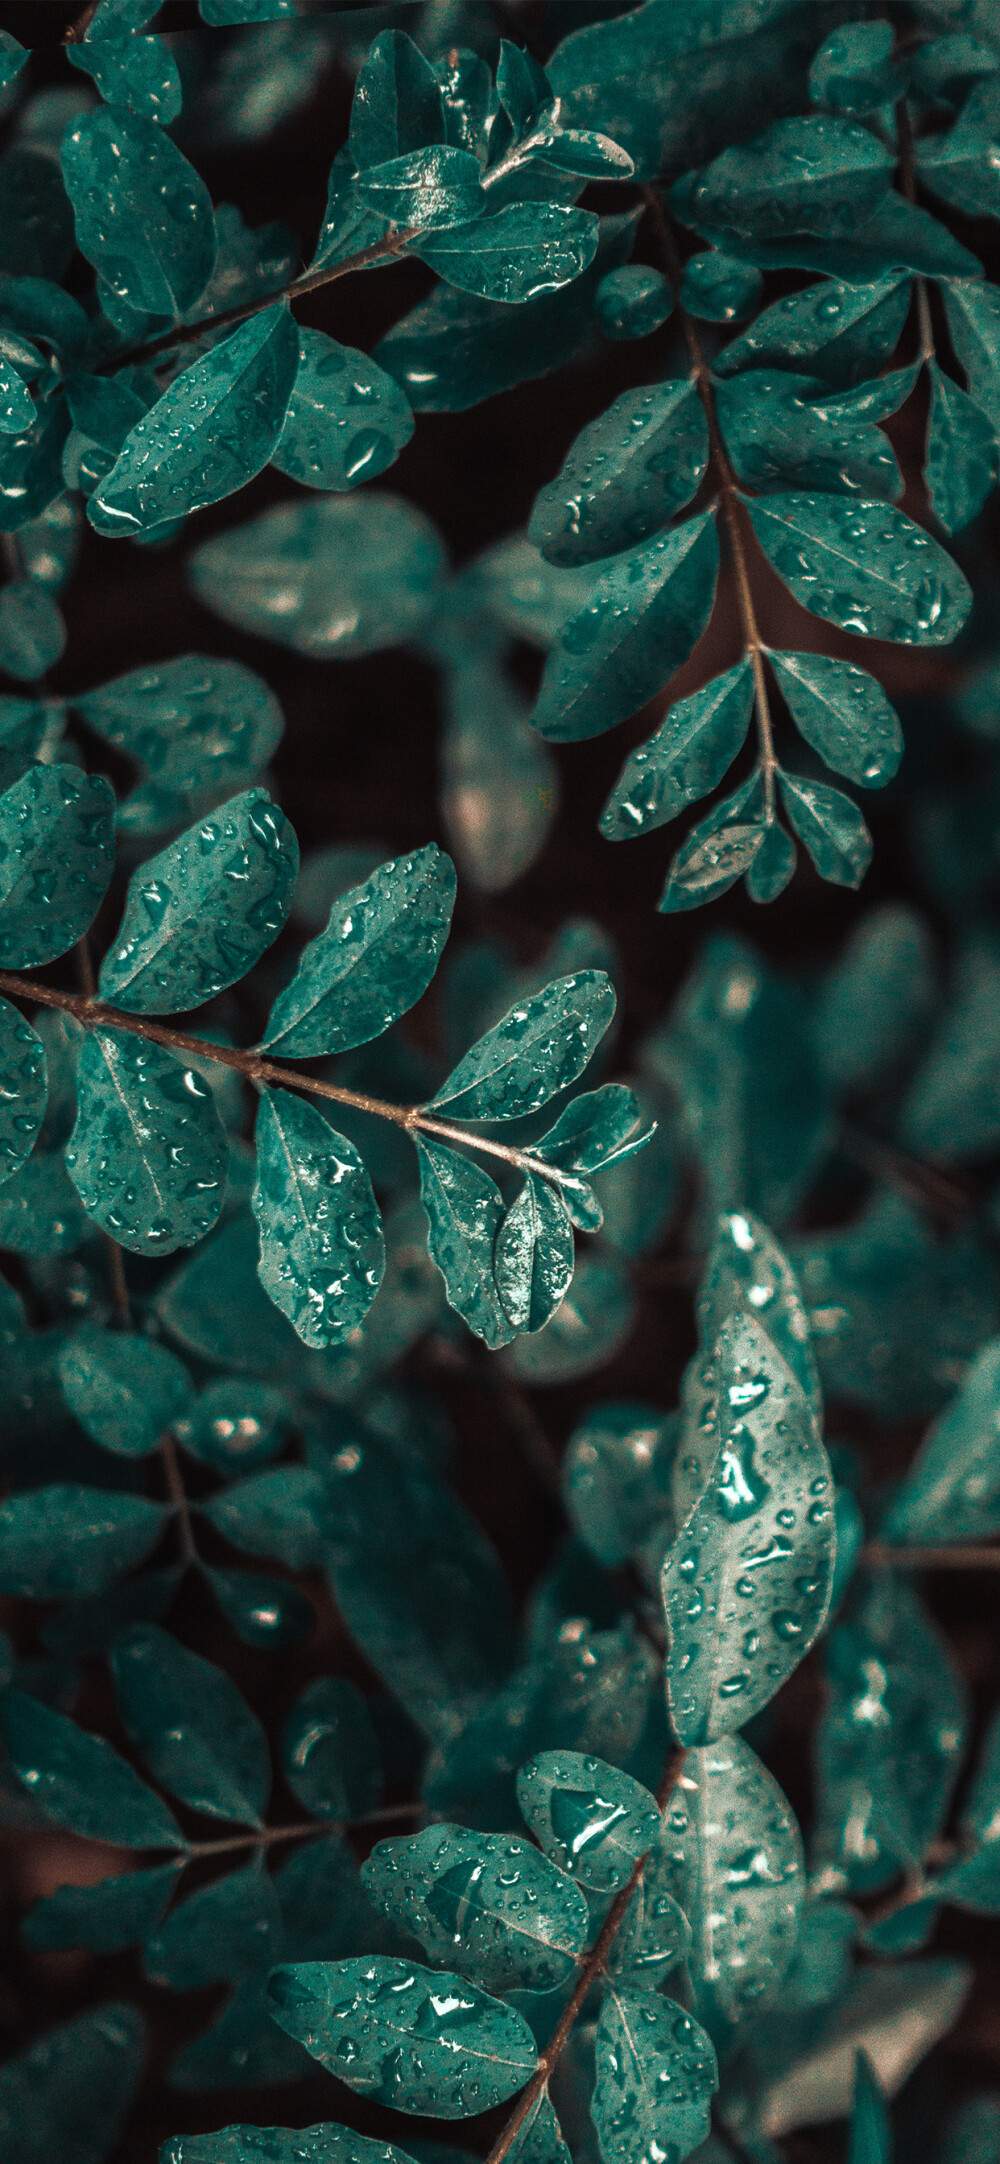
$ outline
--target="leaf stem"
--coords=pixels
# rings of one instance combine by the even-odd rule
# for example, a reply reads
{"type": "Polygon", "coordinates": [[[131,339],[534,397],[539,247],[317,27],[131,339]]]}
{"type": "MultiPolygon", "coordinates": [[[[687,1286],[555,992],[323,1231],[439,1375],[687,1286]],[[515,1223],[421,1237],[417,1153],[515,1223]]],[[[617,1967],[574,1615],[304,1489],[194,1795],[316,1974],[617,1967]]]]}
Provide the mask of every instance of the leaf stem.
{"type": "Polygon", "coordinates": [[[178,1459],[176,1445],[173,1436],[169,1432],[163,1436],[160,1448],[166,1483],[171,1503],[175,1510],[182,1552],[186,1563],[195,1564],[199,1561],[189,1504],[178,1459]]]}
{"type": "Polygon", "coordinates": [[[344,1833],[350,1829],[359,1830],[395,1823],[398,1819],[422,1815],[425,1808],[420,1801],[384,1807],[357,1820],[337,1821],[314,1820],[298,1825],[267,1828],[215,1841],[191,1843],[185,1851],[186,1859],[192,1861],[249,1849],[258,1849],[285,1842],[344,1833]]]}
{"type": "MultiPolygon", "coordinates": [[[[548,2084],[555,2067],[568,2041],[590,1989],[601,1973],[618,1932],[623,1923],[634,1893],[641,1883],[651,1851],[647,1851],[636,1863],[626,1883],[614,1898],[594,1945],[584,1959],[574,1988],[534,2074],[517,2098],[510,2116],[488,2155],[485,2164],[501,2164],[548,2084]]],[[[683,1766],[687,1751],[681,1748],[673,1752],[667,1762],[657,1793],[657,1800],[662,1816],[683,1766]]]]}
{"type": "MultiPolygon", "coordinates": [[[[897,102],[896,111],[899,176],[903,194],[911,204],[917,204],[917,191],[912,124],[907,100],[904,96],[897,102]]],[[[935,344],[927,281],[923,275],[917,275],[915,282],[919,344],[919,357],[925,364],[935,360],[935,344]]]]}
{"type": "Polygon", "coordinates": [[[860,1561],[869,1567],[887,1569],[1000,1570],[1000,1545],[951,1543],[904,1546],[873,1540],[862,1549],[860,1561]]]}

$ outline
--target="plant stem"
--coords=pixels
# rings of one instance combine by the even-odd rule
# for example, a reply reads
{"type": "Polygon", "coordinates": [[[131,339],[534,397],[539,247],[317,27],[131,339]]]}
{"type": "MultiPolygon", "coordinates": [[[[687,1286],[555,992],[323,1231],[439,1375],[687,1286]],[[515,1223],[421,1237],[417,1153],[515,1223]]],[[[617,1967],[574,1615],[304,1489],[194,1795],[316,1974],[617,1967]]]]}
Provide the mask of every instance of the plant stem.
{"type": "MultiPolygon", "coordinates": [[[[904,96],[898,102],[896,109],[899,175],[902,191],[908,201],[915,205],[917,201],[917,192],[912,125],[907,101],[904,96]]],[[[925,276],[916,276],[915,283],[919,345],[919,358],[925,363],[935,360],[935,345],[927,282],[925,276]]]]}
{"type": "Polygon", "coordinates": [[[264,1829],[212,1842],[192,1843],[185,1852],[187,1860],[201,1860],[205,1858],[248,1849],[258,1849],[285,1842],[334,1834],[343,1834],[352,1828],[358,1830],[394,1823],[400,1819],[421,1815],[425,1807],[418,1802],[384,1807],[355,1821],[312,1821],[299,1825],[264,1829]]]}
{"type": "Polygon", "coordinates": [[[1000,1545],[950,1543],[906,1546],[876,1541],[867,1544],[862,1551],[860,1561],[872,1568],[902,1569],[981,1570],[1000,1570],[1000,1545]]]}
{"type": "Polygon", "coordinates": [[[647,187],[642,191],[674,288],[678,321],[688,349],[692,375],[706,416],[711,454],[719,482],[720,500],[734,570],[745,649],[753,671],[759,758],[768,820],[774,815],[777,764],[764,659],[764,653],[750,584],[738,480],[727,451],[717,419],[710,369],[695,324],[677,298],[683,271],[658,189],[647,187]]]}
{"type": "Polygon", "coordinates": [[[197,1563],[198,1557],[189,1504],[177,1455],[176,1443],[169,1431],[163,1438],[160,1448],[169,1497],[175,1509],[182,1551],[186,1563],[191,1564],[197,1563]]]}
{"type": "Polygon", "coordinates": [[[386,1120],[412,1133],[424,1133],[468,1146],[523,1170],[535,1172],[555,1186],[572,1184],[574,1178],[529,1153],[440,1120],[420,1106],[404,1106],[331,1083],[266,1058],[256,1051],[217,1045],[144,1016],[127,1013],[106,1002],[59,990],[11,972],[0,971],[0,989],[18,998],[70,1013],[85,1029],[114,1028],[194,1058],[212,1060],[236,1070],[257,1086],[268,1084],[305,1091],[386,1120]]]}
{"type": "MultiPolygon", "coordinates": [[[[575,1986],[532,2078],[518,2097],[509,2118],[489,2153],[486,2164],[501,2164],[542,2094],[567,2043],[590,1989],[601,1973],[618,1932],[623,1923],[634,1893],[641,1883],[649,1856],[648,1850],[636,1863],[626,1883],[613,1900],[594,1945],[583,1960],[575,1986]]],[[[657,1801],[662,1815],[682,1769],[686,1754],[685,1749],[677,1749],[669,1757],[657,1794],[657,1801]]]]}
{"type": "Polygon", "coordinates": [[[901,1150],[896,1145],[871,1135],[847,1121],[840,1121],[837,1137],[844,1151],[860,1168],[897,1186],[937,1212],[940,1216],[957,1221],[968,1216],[971,1206],[969,1195],[961,1185],[946,1174],[901,1150]]]}

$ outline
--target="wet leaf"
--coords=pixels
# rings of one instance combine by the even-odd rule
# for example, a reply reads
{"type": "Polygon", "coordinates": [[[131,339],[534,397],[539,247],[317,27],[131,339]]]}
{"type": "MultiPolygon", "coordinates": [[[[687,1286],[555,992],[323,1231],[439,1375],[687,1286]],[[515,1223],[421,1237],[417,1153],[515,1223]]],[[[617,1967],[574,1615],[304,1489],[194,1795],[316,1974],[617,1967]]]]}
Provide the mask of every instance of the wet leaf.
{"type": "Polygon", "coordinates": [[[303,1807],[315,1818],[344,1823],[361,1819],[378,1806],[382,1791],[382,1759],[363,1696],[356,1685],[341,1677],[320,1676],[307,1685],[295,1700],[282,1732],[281,1753],[284,1776],[303,1807]]]}
{"type": "Polygon", "coordinates": [[[312,1602],[295,1586],[286,1581],[242,1569],[234,1570],[205,1567],[204,1575],[225,1618],[237,1636],[247,1645],[272,1650],[299,1647],[311,1637],[317,1621],[312,1602]]]}
{"type": "Polygon", "coordinates": [[[176,1356],[154,1340],[128,1333],[101,1329],[84,1323],[67,1338],[58,1355],[59,1374],[68,1407],[95,1443],[122,1456],[144,1456],[155,1449],[163,1435],[188,1409],[192,1392],[190,1374],[176,1356]]]}
{"type": "Polygon", "coordinates": [[[29,968],[50,961],[68,950],[88,930],[108,886],[114,864],[113,793],[104,777],[84,775],[76,766],[33,766],[0,795],[0,962],[6,968],[29,968]]]}
{"type": "Polygon", "coordinates": [[[251,1200],[262,1238],[258,1273],[268,1295],[292,1323],[302,1341],[319,1349],[340,1342],[364,1320],[381,1282],[386,1262],[381,1219],[366,1167],[352,1143],[338,1133],[315,1107],[287,1090],[262,1091],[256,1125],[257,1179],[251,1200]]]}
{"type": "Polygon", "coordinates": [[[467,1052],[430,1101],[428,1109],[446,1113],[449,1120],[500,1120],[520,1117],[535,1110],[579,1076],[609,1027],[615,1012],[615,990],[604,971],[586,970],[554,980],[532,997],[517,1004],[467,1052]]]}
{"type": "Polygon", "coordinates": [[[104,1738],[81,1730],[71,1719],[17,1690],[10,1690],[0,1705],[0,1730],[11,1770],[49,1821],[87,1838],[127,1848],[179,1848],[186,1844],[169,1809],[104,1738]]]}
{"type": "Polygon", "coordinates": [[[586,270],[596,256],[600,225],[594,213],[557,202],[511,203],[466,225],[457,225],[428,242],[421,241],[414,250],[451,287],[486,300],[508,304],[525,304],[570,283],[586,270]]]}
{"type": "Polygon", "coordinates": [[[462,1973],[492,1993],[553,1990],[570,1978],[589,1935],[590,1915],[583,1893],[522,1837],[480,1834],[447,1824],[430,1826],[409,1838],[380,1841],[362,1868],[362,1879],[377,1906],[409,1935],[417,1938],[432,1961],[450,1960],[462,1973]]]}
{"type": "Polygon", "coordinates": [[[236,2124],[208,2133],[171,2136],[160,2152],[161,2164],[250,2164],[256,2153],[259,2164],[412,2164],[410,2157],[397,2146],[328,2122],[308,2128],[261,2127],[236,2124]]]}
{"type": "Polygon", "coordinates": [[[793,488],[898,499],[903,489],[902,476],[893,450],[875,423],[902,404],[912,389],[919,371],[917,364],[860,389],[832,393],[820,378],[779,370],[749,370],[718,385],[715,394],[720,426],[734,467],[741,480],[753,489],[793,488]]]}
{"type": "Polygon", "coordinates": [[[506,1213],[497,1235],[494,1258],[495,1283],[508,1317],[518,1330],[532,1332],[543,1328],[563,1298],[573,1277],[574,1247],[572,1224],[560,1191],[544,1178],[529,1172],[521,1193],[506,1213]]]}
{"type": "Polygon", "coordinates": [[[788,1258],[764,1224],[749,1211],[720,1214],[698,1296],[697,1315],[701,1343],[711,1358],[726,1320],[739,1314],[764,1332],[794,1376],[813,1415],[817,1433],[822,1429],[822,1397],[807,1315],[800,1287],[788,1258]]]}
{"type": "Polygon", "coordinates": [[[25,1598],[47,1599],[79,1595],[102,1590],[143,1560],[159,1542],[170,1518],[167,1506],[141,1496],[65,1482],[25,1490],[8,1496],[0,1506],[0,1585],[4,1591],[25,1598]]]}
{"type": "Polygon", "coordinates": [[[320,331],[300,328],[298,367],[279,442],[270,462],[280,471],[312,488],[346,491],[374,478],[389,468],[414,432],[413,414],[400,386],[365,354],[335,341],[320,331]]]}
{"type": "Polygon", "coordinates": [[[880,787],[893,778],[902,755],[903,741],[897,717],[880,685],[868,673],[842,660],[816,653],[769,652],[768,658],[799,732],[829,767],[861,786],[880,787]]]}
{"type": "Polygon", "coordinates": [[[791,825],[805,845],[821,877],[833,883],[855,889],[860,885],[870,864],[873,846],[870,833],[859,810],[848,797],[824,784],[781,772],[779,779],[782,800],[791,825]]]}
{"type": "Polygon", "coordinates": [[[141,1254],[165,1254],[203,1238],[215,1222],[223,1202],[228,1144],[209,1086],[180,1059],[156,1045],[118,1030],[101,1029],[90,1032],[81,1050],[78,1074],[78,1114],[66,1152],[66,1165],[87,1214],[124,1247],[141,1254]]]}
{"type": "Polygon", "coordinates": [[[0,1000],[0,1186],[17,1172],[29,1156],[37,1140],[45,1113],[48,1094],[45,1049],[41,1038],[7,1000],[0,1000]]]}
{"type": "Polygon", "coordinates": [[[221,1980],[232,1981],[263,1974],[284,1950],[280,1909],[273,1879],[258,1861],[200,1887],[171,1909],[165,1921],[147,1938],[143,1950],[143,1967],[149,1979],[177,1991],[196,1990],[221,1980]]]}
{"type": "Polygon", "coordinates": [[[22,1924],[22,1938],[34,1952],[81,1948],[100,1953],[115,1952],[140,1943],[159,1921],[176,1888],[181,1865],[173,1862],[149,1869],[142,1869],[104,1878],[91,1885],[61,1884],[52,1895],[35,1903],[22,1924]]]}
{"type": "Polygon", "coordinates": [[[728,378],[742,368],[775,364],[788,368],[808,359],[811,369],[837,387],[846,387],[869,375],[895,351],[909,306],[910,282],[896,272],[856,283],[826,278],[772,303],[715,358],[714,372],[728,378]]]}
{"type": "Polygon", "coordinates": [[[456,885],[452,861],[432,843],[419,851],[381,865],[367,881],[335,899],[325,930],[305,949],[291,985],[279,995],[270,1016],[262,1047],[281,1058],[303,1058],[348,1049],[378,1036],[421,997],[433,975],[449,929],[456,885]]]}
{"type": "Polygon", "coordinates": [[[984,279],[966,277],[948,280],[943,289],[949,331],[956,355],[965,372],[971,396],[986,415],[995,432],[1000,426],[1000,296],[992,283],[984,279]]]}
{"type": "Polygon", "coordinates": [[[604,2164],[633,2164],[637,2154],[652,2157],[659,2151],[679,2163],[709,2135],[711,2098],[719,2082],[713,2045],[698,2024],[673,2001],[649,1992],[632,1992],[611,1985],[601,2010],[596,2035],[597,2078],[591,2108],[604,2164]]]}
{"type": "Polygon", "coordinates": [[[692,828],[670,866],[658,906],[662,913],[686,911],[718,898],[740,877],[751,872],[765,845],[770,825],[767,802],[760,772],[756,767],[745,781],[728,797],[720,801],[692,828]]]}
{"type": "Polygon", "coordinates": [[[676,702],[653,737],[629,754],[601,816],[600,829],[609,840],[623,840],[661,826],[720,783],[745,741],[753,705],[754,679],[749,660],[745,658],[698,691],[676,702]]]}
{"type": "Polygon", "coordinates": [[[528,529],[530,539],[547,559],[560,565],[590,562],[653,536],[691,500],[706,469],[709,451],[707,422],[696,383],[683,377],[624,393],[577,437],[558,475],[537,496],[528,529]]]}
{"type": "Polygon", "coordinates": [[[277,1387],[233,1376],[208,1385],[192,1402],[188,1412],[175,1426],[176,1435],[186,1451],[216,1471],[231,1475],[268,1462],[286,1446],[295,1420],[291,1402],[277,1387]]]}
{"type": "Polygon", "coordinates": [[[138,668],[73,701],[76,708],[101,738],[140,761],[165,788],[182,791],[210,788],[224,793],[233,784],[247,781],[265,766],[281,739],[283,720],[277,700],[261,677],[237,661],[190,653],[152,666],[138,668]]]}
{"type": "Polygon", "coordinates": [[[303,1466],[287,1465],[250,1476],[235,1483],[198,1506],[200,1511],[230,1543],[245,1553],[277,1559],[295,1572],[319,1567],[322,1556],[316,1509],[321,1487],[319,1476],[303,1466]]]}
{"type": "Polygon", "coordinates": [[[199,298],[211,274],[216,256],[216,234],[211,198],[197,172],[155,121],[120,110],[103,108],[87,114],[67,131],[61,146],[62,173],[75,212],[77,245],[106,281],[114,295],[131,308],[170,319],[183,316],[199,298]]]}
{"type": "Polygon", "coordinates": [[[749,501],[748,510],[759,543],[778,574],[804,608],[846,631],[909,645],[948,644],[960,630],[970,607],[970,590],[961,570],[931,536],[891,505],[798,492],[749,501]]]}
{"type": "Polygon", "coordinates": [[[800,115],[775,121],[751,142],[727,148],[705,169],[685,176],[672,190],[671,202],[679,218],[701,230],[722,227],[749,234],[756,241],[809,231],[826,235],[849,232],[874,210],[891,185],[892,153],[867,130],[848,118],[800,115]]]}
{"type": "Polygon", "coordinates": [[[444,1279],[449,1303],[492,1350],[509,1342],[516,1332],[502,1304],[494,1273],[494,1252],[504,1213],[503,1199],[494,1181],[475,1162],[426,1135],[414,1136],[420,1165],[420,1191],[428,1225],[428,1250],[444,1279]]]}
{"type": "Polygon", "coordinates": [[[368,50],[356,80],[350,118],[350,150],[355,163],[361,168],[373,166],[427,144],[444,140],[444,119],[439,86],[430,64],[414,41],[401,30],[392,29],[378,33],[368,50]]]}
{"type": "Polygon", "coordinates": [[[563,1462],[562,1482],[565,1505],[584,1542],[602,1563],[613,1569],[648,1548],[656,1552],[656,1570],[675,1530],[671,1500],[673,1466],[678,1434],[677,1416],[634,1400],[608,1402],[591,1410],[573,1430],[563,1462]]]}
{"type": "Polygon", "coordinates": [[[544,1752],[520,1768],[516,1790],[522,1815],[543,1848],[560,1870],[595,1894],[615,1893],[627,1883],[640,1859],[648,1853],[659,1835],[660,1815],[656,1800],[642,1784],[599,1758],[566,1750],[544,1752]]]}
{"type": "Polygon", "coordinates": [[[140,1624],[118,1635],[111,1650],[111,1662],[120,1714],[131,1742],[156,1780],[177,1798],[201,1813],[253,1827],[260,1825],[270,1789],[270,1761],[265,1733],[234,1683],[223,1671],[152,1624],[140,1624]]]}
{"type": "Polygon", "coordinates": [[[977,516],[996,482],[998,457],[996,430],[1000,415],[996,410],[991,421],[976,402],[931,360],[928,365],[931,388],[925,460],[925,481],[933,511],[948,535],[961,530],[977,516]]]}
{"type": "Polygon", "coordinates": [[[588,1251],[579,1258],[571,1286],[545,1328],[532,1335],[521,1336],[509,1352],[507,1364],[515,1375],[528,1385],[561,1383],[590,1373],[610,1360],[627,1340],[636,1318],[635,1296],[625,1264],[613,1251],[588,1251]]]}

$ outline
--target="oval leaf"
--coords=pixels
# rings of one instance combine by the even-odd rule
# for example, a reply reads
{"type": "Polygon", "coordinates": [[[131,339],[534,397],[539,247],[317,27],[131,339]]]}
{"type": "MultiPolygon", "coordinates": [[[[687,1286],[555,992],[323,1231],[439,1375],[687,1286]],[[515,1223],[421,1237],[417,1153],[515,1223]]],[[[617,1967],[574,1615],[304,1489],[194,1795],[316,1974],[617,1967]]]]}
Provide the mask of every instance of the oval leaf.
{"type": "Polygon", "coordinates": [[[108,886],[114,866],[114,795],[102,776],[86,776],[76,765],[39,766],[31,768],[0,795],[0,964],[7,968],[27,968],[51,961],[74,945],[88,930],[108,886]]]}
{"type": "Polygon", "coordinates": [[[118,1243],[139,1254],[164,1254],[200,1240],[217,1220],[224,1194],[228,1146],[210,1087],[180,1059],[156,1045],[116,1030],[100,1029],[87,1036],[79,1057],[77,1118],[66,1152],[66,1165],[86,1211],[118,1243]]]}
{"type": "Polygon", "coordinates": [[[353,1144],[335,1131],[321,1113],[288,1090],[263,1092],[256,1121],[257,1179],[251,1202],[261,1233],[260,1279],[272,1301],[286,1315],[304,1342],[318,1349],[341,1342],[362,1322],[379,1288],[385,1268],[385,1248],[380,1215],[366,1168],[353,1144]]]}
{"type": "Polygon", "coordinates": [[[613,1019],[616,1003],[614,989],[604,970],[585,970],[554,980],[529,999],[518,1003],[464,1055],[461,1061],[431,1099],[429,1109],[447,1111],[450,1119],[500,1120],[520,1117],[537,1109],[559,1091],[569,1086],[585,1068],[613,1019]]]}
{"type": "Polygon", "coordinates": [[[803,607],[845,631],[912,646],[949,643],[959,632],[971,607],[971,590],[961,570],[931,536],[893,505],[826,494],[791,492],[751,500],[746,504],[758,541],[773,567],[803,607]]]}
{"type": "Polygon", "coordinates": [[[79,1729],[71,1719],[17,1690],[10,1690],[0,1705],[0,1731],[11,1771],[51,1822],[88,1838],[127,1848],[181,1848],[186,1843],[169,1809],[104,1738],[79,1729]]]}
{"type": "Polygon", "coordinates": [[[420,1941],[431,1960],[451,1960],[466,1975],[496,1995],[518,1989],[549,1992],[568,1980],[587,1941],[591,1916],[583,1892],[523,1838],[474,1832],[453,1825],[434,1825],[413,1836],[379,1842],[362,1868],[362,1878],[376,1904],[395,1923],[420,1941]]]}
{"type": "Polygon", "coordinates": [[[182,1802],[207,1815],[255,1827],[260,1825],[270,1789],[270,1759],[265,1731],[227,1674],[150,1623],[120,1633],[109,1655],[120,1713],[129,1738],[154,1777],[182,1802]]]}
{"type": "Polygon", "coordinates": [[[286,1058],[303,1058],[348,1049],[378,1036],[421,998],[434,973],[449,930],[456,886],[454,867],[447,856],[432,843],[416,853],[384,863],[365,882],[335,899],[325,930],[306,947],[291,985],[275,1001],[262,1048],[286,1058]]]}

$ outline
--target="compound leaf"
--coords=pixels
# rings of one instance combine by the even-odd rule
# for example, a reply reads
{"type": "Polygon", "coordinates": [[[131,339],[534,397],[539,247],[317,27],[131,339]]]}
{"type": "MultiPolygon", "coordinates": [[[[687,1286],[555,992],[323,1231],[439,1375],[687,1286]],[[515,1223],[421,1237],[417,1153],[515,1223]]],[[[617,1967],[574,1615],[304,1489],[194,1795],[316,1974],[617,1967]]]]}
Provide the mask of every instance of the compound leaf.
{"type": "Polygon", "coordinates": [[[353,1144],[335,1131],[316,1108],[288,1090],[262,1091],[255,1129],[258,1174],[251,1201],[262,1239],[258,1273],[266,1291],[305,1343],[319,1349],[343,1341],[364,1319],[381,1283],[386,1263],[381,1219],[366,1167],[353,1144]]]}
{"type": "Polygon", "coordinates": [[[152,1624],[141,1624],[118,1635],[110,1656],[120,1714],[131,1741],[154,1777],[175,1796],[198,1812],[253,1827],[260,1825],[270,1788],[270,1761],[265,1731],[228,1675],[152,1624]]]}
{"type": "Polygon", "coordinates": [[[432,843],[415,853],[383,864],[362,884],[335,899],[325,930],[306,947],[291,985],[279,995],[270,1016],[262,1048],[284,1058],[302,1058],[348,1049],[376,1038],[420,998],[430,982],[448,934],[456,888],[455,871],[450,859],[432,843]]]}

